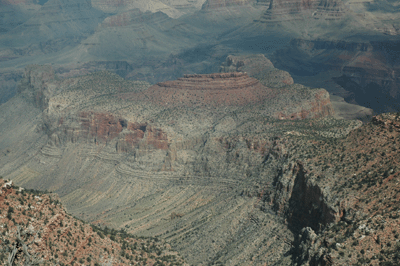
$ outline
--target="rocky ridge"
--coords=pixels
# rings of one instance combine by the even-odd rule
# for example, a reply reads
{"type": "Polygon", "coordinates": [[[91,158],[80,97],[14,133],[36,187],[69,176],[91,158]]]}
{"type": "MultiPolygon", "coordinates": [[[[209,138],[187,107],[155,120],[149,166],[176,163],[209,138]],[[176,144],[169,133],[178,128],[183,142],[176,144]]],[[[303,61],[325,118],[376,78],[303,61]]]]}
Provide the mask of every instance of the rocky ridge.
{"type": "Polygon", "coordinates": [[[285,165],[276,179],[276,186],[277,190],[267,197],[276,210],[285,214],[290,225],[298,229],[299,234],[295,241],[294,260],[297,265],[344,265],[355,265],[365,263],[376,265],[396,263],[399,256],[398,203],[398,170],[395,165],[398,157],[397,142],[399,119],[397,113],[379,115],[373,118],[371,122],[351,132],[346,138],[340,139],[331,143],[327,142],[311,141],[307,144],[303,142],[289,142],[285,139],[280,140],[280,150],[290,152],[290,148],[286,144],[294,145],[297,160],[285,165]]]}

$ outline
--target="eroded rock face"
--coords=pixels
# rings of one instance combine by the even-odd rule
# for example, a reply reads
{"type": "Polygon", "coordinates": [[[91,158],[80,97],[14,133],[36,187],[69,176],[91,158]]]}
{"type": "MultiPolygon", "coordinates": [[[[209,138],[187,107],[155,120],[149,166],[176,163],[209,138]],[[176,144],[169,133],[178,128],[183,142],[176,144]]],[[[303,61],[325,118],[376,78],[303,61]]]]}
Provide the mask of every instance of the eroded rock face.
{"type": "Polygon", "coordinates": [[[233,73],[223,73],[200,75],[187,75],[175,81],[161,82],[149,88],[145,93],[149,100],[154,103],[165,106],[179,106],[183,105],[190,106],[203,106],[234,105],[239,106],[262,101],[262,100],[272,96],[276,93],[262,85],[255,79],[250,77],[245,73],[235,72],[233,73]]]}
{"type": "Polygon", "coordinates": [[[116,152],[130,152],[136,148],[149,149],[157,149],[166,150],[169,146],[167,135],[161,129],[155,128],[145,123],[129,122],[125,119],[114,115],[110,113],[86,112],[80,112],[77,118],[73,117],[66,118],[62,117],[59,120],[59,128],[56,133],[52,136],[54,143],[58,145],[64,142],[72,142],[85,141],[96,144],[104,144],[115,142],[116,152]]]}
{"type": "Polygon", "coordinates": [[[301,228],[307,226],[311,227],[314,230],[319,230],[332,222],[336,222],[340,219],[339,208],[332,206],[330,206],[322,189],[307,173],[302,163],[297,163],[283,168],[276,178],[276,192],[272,201],[275,210],[286,215],[290,225],[296,228],[301,228]]]}

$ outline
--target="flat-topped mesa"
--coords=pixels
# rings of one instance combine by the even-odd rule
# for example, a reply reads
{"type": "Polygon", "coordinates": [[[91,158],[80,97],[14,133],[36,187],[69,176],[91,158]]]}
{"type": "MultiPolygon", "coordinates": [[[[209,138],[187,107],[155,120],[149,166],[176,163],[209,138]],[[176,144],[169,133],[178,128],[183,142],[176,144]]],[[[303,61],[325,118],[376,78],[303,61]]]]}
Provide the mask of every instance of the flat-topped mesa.
{"type": "Polygon", "coordinates": [[[265,87],[256,79],[249,77],[246,73],[238,72],[226,73],[205,74],[201,75],[195,74],[188,74],[174,81],[168,81],[159,83],[151,87],[144,93],[150,101],[157,104],[167,106],[202,106],[235,105],[240,106],[261,101],[274,95],[273,91],[265,87]]]}

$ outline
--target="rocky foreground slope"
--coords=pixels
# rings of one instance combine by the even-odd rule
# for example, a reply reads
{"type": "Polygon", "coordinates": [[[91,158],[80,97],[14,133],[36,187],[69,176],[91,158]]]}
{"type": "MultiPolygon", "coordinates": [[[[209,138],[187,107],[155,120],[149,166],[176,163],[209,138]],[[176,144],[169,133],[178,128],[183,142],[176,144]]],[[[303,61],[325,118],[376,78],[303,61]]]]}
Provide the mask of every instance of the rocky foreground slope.
{"type": "MultiPolygon", "coordinates": [[[[242,73],[187,76],[175,82],[166,82],[151,88],[149,83],[127,81],[114,74],[102,72],[76,78],[59,79],[49,66],[30,66],[26,71],[18,96],[0,106],[0,169],[4,177],[15,181],[26,187],[56,192],[72,214],[97,226],[119,228],[136,235],[157,237],[169,242],[190,264],[257,265],[269,265],[312,264],[317,265],[344,264],[394,262],[396,254],[396,232],[387,237],[388,230],[395,231],[397,201],[393,201],[375,190],[395,194],[398,188],[396,181],[398,170],[395,165],[398,154],[396,146],[398,117],[391,115],[376,117],[371,124],[363,125],[360,121],[335,120],[327,92],[322,89],[312,89],[289,82],[277,82],[281,78],[288,80],[284,72],[274,78],[279,87],[270,87],[263,81],[255,88],[274,92],[274,96],[255,101],[249,96],[244,103],[232,101],[218,105],[208,104],[189,105],[190,102],[206,102],[203,93],[226,91],[227,97],[246,96],[252,94],[236,94],[236,90],[245,91],[254,89],[247,81],[258,81],[242,73]],[[228,88],[209,87],[210,84],[225,84],[220,80],[228,78],[239,87],[228,88]],[[172,97],[185,90],[189,99],[183,103],[172,97]],[[167,105],[156,94],[148,93],[155,89],[172,101],[167,105]],[[371,227],[371,221],[386,221],[388,227],[371,227]],[[347,231],[343,238],[333,232],[347,231]],[[378,208],[373,211],[368,204],[373,204],[378,208]],[[375,239],[378,235],[381,252],[375,239]]],[[[232,63],[224,67],[237,68],[232,57],[232,63]]]]}
{"type": "Polygon", "coordinates": [[[44,193],[15,186],[13,182],[0,179],[0,202],[1,212],[0,261],[2,265],[82,265],[181,265],[185,263],[176,252],[172,251],[168,245],[156,239],[150,238],[146,239],[133,237],[122,230],[107,229],[103,230],[85,223],[73,217],[62,207],[59,197],[54,194],[44,193]]]}

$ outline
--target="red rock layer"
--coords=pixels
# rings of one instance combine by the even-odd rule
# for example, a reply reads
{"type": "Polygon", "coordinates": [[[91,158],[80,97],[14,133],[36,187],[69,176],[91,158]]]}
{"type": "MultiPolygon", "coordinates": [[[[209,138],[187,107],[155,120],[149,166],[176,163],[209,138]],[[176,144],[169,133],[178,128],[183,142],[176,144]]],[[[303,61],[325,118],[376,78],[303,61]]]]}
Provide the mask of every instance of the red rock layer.
{"type": "Polygon", "coordinates": [[[245,73],[236,72],[232,73],[222,73],[202,75],[187,75],[175,81],[170,81],[159,83],[149,88],[144,94],[151,102],[165,106],[204,106],[233,105],[240,106],[261,101],[264,99],[273,97],[276,93],[263,86],[255,79],[250,77],[245,73]]]}
{"type": "Polygon", "coordinates": [[[128,123],[127,129],[130,131],[124,135],[123,138],[118,141],[118,151],[122,152],[129,151],[138,145],[143,139],[143,143],[147,146],[150,146],[156,149],[160,149],[164,150],[168,149],[169,145],[168,141],[167,134],[160,129],[154,128],[146,124],[148,123],[128,123]]]}
{"type": "Polygon", "coordinates": [[[69,121],[64,121],[67,119],[61,118],[59,121],[59,125],[62,129],[63,134],[67,141],[75,142],[79,139],[86,140],[96,143],[107,143],[117,138],[117,152],[128,152],[136,148],[140,145],[144,146],[144,148],[159,149],[167,150],[169,146],[167,135],[161,130],[148,125],[147,123],[131,123],[120,117],[105,113],[81,112],[78,117],[78,123],[80,124],[80,128],[71,128],[69,121]]]}
{"type": "Polygon", "coordinates": [[[81,125],[82,131],[83,129],[83,134],[87,133],[88,137],[94,137],[100,140],[104,141],[114,139],[121,132],[123,128],[122,123],[123,125],[122,119],[119,119],[110,114],[86,112],[82,112],[80,115],[81,125]]]}

